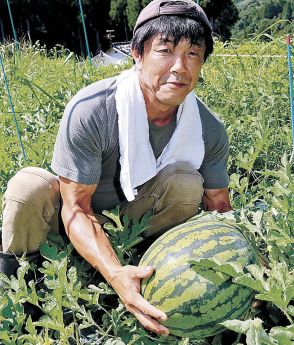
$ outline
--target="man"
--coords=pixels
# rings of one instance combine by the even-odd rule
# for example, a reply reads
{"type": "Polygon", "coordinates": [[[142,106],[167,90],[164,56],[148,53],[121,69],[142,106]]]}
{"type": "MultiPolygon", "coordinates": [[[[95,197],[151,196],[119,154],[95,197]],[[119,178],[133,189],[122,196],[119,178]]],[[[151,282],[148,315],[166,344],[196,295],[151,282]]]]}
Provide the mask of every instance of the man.
{"type": "Polygon", "coordinates": [[[140,282],[142,278],[149,277],[153,272],[151,267],[122,266],[101,226],[101,211],[119,205],[122,213],[138,219],[147,211],[153,211],[150,228],[144,235],[145,239],[153,240],[170,228],[186,220],[196,214],[201,200],[204,209],[225,212],[231,209],[228,193],[228,179],[226,169],[228,142],[226,133],[221,123],[193,93],[203,64],[213,49],[210,23],[202,9],[191,0],[175,1],[154,0],[140,13],[134,31],[131,51],[136,66],[117,77],[96,82],[80,91],[67,105],[57,138],[51,167],[59,178],[41,169],[35,168],[26,168],[17,173],[9,183],[5,197],[3,220],[3,254],[35,253],[41,243],[45,241],[48,231],[58,231],[58,213],[61,194],[62,206],[61,213],[66,232],[77,251],[104,276],[118,294],[128,310],[133,313],[145,328],[160,334],[168,334],[168,329],[158,322],[167,318],[165,314],[148,303],[140,294],[140,282]]]}

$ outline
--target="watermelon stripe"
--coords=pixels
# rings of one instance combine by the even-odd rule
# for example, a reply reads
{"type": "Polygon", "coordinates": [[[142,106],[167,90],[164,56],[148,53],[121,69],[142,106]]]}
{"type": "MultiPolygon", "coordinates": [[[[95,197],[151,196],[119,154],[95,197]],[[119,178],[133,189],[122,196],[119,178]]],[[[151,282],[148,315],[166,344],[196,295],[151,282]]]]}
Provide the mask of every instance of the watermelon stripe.
{"type": "MultiPolygon", "coordinates": [[[[222,228],[226,231],[228,230],[218,223],[216,224],[211,222],[206,224],[200,222],[196,223],[185,223],[184,225],[180,225],[170,230],[164,234],[160,238],[160,243],[158,240],[153,243],[145,253],[144,257],[146,261],[149,261],[148,256],[156,257],[162,250],[162,249],[175,243],[180,239],[192,233],[196,232],[201,234],[204,230],[214,230],[222,228]],[[180,228],[180,232],[176,231],[180,228]]],[[[202,240],[208,239],[207,237],[202,240]]]]}
{"type": "MultiPolygon", "coordinates": [[[[175,326],[176,322],[172,324],[172,330],[173,334],[182,337],[188,337],[196,339],[197,338],[203,338],[213,336],[226,329],[218,323],[225,321],[223,317],[220,317],[219,319],[212,322],[207,322],[202,325],[197,326],[193,326],[188,329],[183,329],[183,326],[179,327],[175,326]],[[197,336],[194,336],[196,332],[197,336]]],[[[246,312],[250,306],[251,300],[250,301],[242,306],[242,307],[235,310],[230,315],[225,318],[225,320],[232,320],[238,318],[246,312]]],[[[181,325],[187,323],[187,319],[180,314],[174,315],[176,319],[181,320],[181,325]]],[[[166,321],[164,324],[167,328],[169,326],[166,321]]],[[[188,321],[193,322],[193,319],[188,321]]]]}
{"type": "MultiPolygon", "coordinates": [[[[186,248],[185,252],[190,250],[188,248],[195,246],[195,241],[199,242],[198,249],[203,244],[209,245],[210,241],[223,239],[220,243],[222,246],[222,241],[226,243],[228,241],[228,237],[237,240],[235,232],[225,229],[217,227],[219,228],[211,228],[202,230],[201,233],[190,228],[188,233],[181,233],[181,236],[177,236],[176,240],[165,242],[161,241],[157,248],[157,250],[152,253],[152,260],[149,256],[147,251],[144,255],[141,261],[141,265],[149,264],[147,265],[157,266],[158,263],[165,261],[164,254],[170,254],[179,252],[178,248],[186,248]],[[169,248],[168,252],[165,248],[169,248]]],[[[247,243],[246,239],[241,235],[239,239],[243,242],[247,243]]],[[[182,253],[180,251],[179,255],[182,253]]],[[[232,242],[229,244],[232,245],[232,242]]]]}
{"type": "MultiPolygon", "coordinates": [[[[167,299],[163,292],[158,296],[163,296],[158,300],[155,295],[149,300],[155,306],[159,306],[163,311],[168,313],[172,311],[173,304],[172,301],[176,300],[174,303],[178,309],[182,309],[179,307],[179,303],[183,304],[192,300],[196,301],[201,297],[207,301],[209,301],[208,308],[215,308],[219,303],[219,299],[225,300],[226,294],[228,294],[228,301],[233,298],[232,294],[234,290],[240,290],[240,286],[236,284],[233,284],[229,281],[225,282],[218,286],[206,281],[201,283],[202,282],[190,282],[185,286],[177,287],[172,293],[168,293],[169,298],[167,299]],[[215,296],[220,289],[222,291],[220,295],[215,296]],[[233,290],[228,290],[227,287],[229,287],[233,290]],[[198,286],[196,291],[195,286],[198,286]]],[[[196,306],[200,313],[204,313],[208,312],[205,309],[206,304],[203,306],[199,305],[199,302],[193,302],[196,306]]],[[[190,307],[189,313],[195,312],[195,308],[190,307]]],[[[248,290],[250,295],[253,291],[248,290]]],[[[172,281],[169,285],[173,285],[172,281]]],[[[195,276],[197,275],[195,272],[195,276]]]]}
{"type": "MultiPolygon", "coordinates": [[[[173,330],[178,330],[182,332],[186,335],[190,332],[194,332],[196,327],[197,328],[197,332],[202,330],[206,330],[209,329],[209,336],[210,334],[210,329],[216,326],[216,329],[222,327],[217,324],[224,321],[224,320],[223,316],[220,316],[211,321],[207,320],[204,320],[202,316],[203,323],[201,324],[196,325],[196,321],[200,319],[196,318],[193,320],[194,316],[188,315],[189,316],[184,316],[180,313],[183,324],[181,324],[181,327],[177,327],[173,325],[173,330]],[[192,326],[190,328],[184,327],[187,323],[192,323],[192,326]]],[[[226,314],[226,320],[238,318],[250,307],[251,301],[251,297],[246,303],[239,308],[237,309],[232,309],[229,314],[226,314]]],[[[168,321],[164,323],[168,328],[168,321]]],[[[216,314],[213,310],[212,314],[216,314]]],[[[174,314],[174,319],[176,316],[176,314],[174,314]]]]}
{"type": "MultiPolygon", "coordinates": [[[[222,321],[224,314],[228,320],[231,316],[240,316],[240,310],[238,307],[238,310],[234,309],[233,299],[242,296],[242,301],[246,302],[241,306],[250,304],[251,300],[250,298],[248,301],[248,297],[252,296],[252,291],[249,295],[243,293],[246,288],[242,288],[235,291],[230,290],[230,288],[227,289],[229,293],[234,292],[232,296],[234,298],[228,300],[227,298],[222,302],[216,306],[208,310],[204,313],[200,312],[191,311],[192,300],[184,305],[177,311],[186,321],[182,324],[180,329],[184,330],[188,330],[193,326],[194,328],[199,326],[200,330],[203,325],[206,328],[209,323],[214,325],[222,321]],[[191,326],[190,322],[192,322],[192,326],[191,326]],[[211,312],[213,309],[213,313],[211,312]]],[[[169,318],[165,323],[165,325],[169,325],[169,318]]],[[[171,314],[173,313],[168,313],[168,317],[171,314]]],[[[208,304],[211,302],[208,300],[208,304]]],[[[173,316],[171,316],[171,321],[173,316]]]]}
{"type": "Polygon", "coordinates": [[[209,224],[203,225],[203,223],[193,224],[188,223],[182,227],[180,232],[178,231],[181,226],[178,226],[170,230],[160,237],[160,242],[158,241],[152,244],[150,248],[148,249],[144,255],[147,258],[149,254],[150,253],[152,257],[157,255],[161,250],[161,248],[166,248],[172,241],[175,243],[180,239],[183,237],[187,236],[191,233],[197,232],[198,233],[202,233],[204,229],[205,230],[209,230],[207,229],[213,230],[218,229],[220,228],[219,224],[209,224]]]}
{"type": "MultiPolygon", "coordinates": [[[[161,253],[157,255],[152,258],[144,258],[140,261],[142,265],[150,265],[158,269],[167,264],[169,259],[175,261],[179,257],[183,255],[183,252],[178,250],[178,246],[182,246],[182,248],[185,248],[185,255],[188,257],[212,257],[203,255],[209,250],[209,254],[210,254],[219,247],[224,248],[225,251],[225,245],[221,245],[222,241],[218,241],[224,236],[219,233],[210,233],[210,236],[208,240],[199,239],[199,236],[194,236],[190,235],[190,241],[183,239],[177,244],[173,244],[167,247],[169,249],[165,251],[162,247],[161,253]]],[[[234,246],[232,242],[229,246],[227,246],[229,250],[236,249],[247,248],[247,242],[243,239],[236,238],[234,246]]],[[[221,253],[220,249],[216,252],[221,253]]]]}
{"type": "MultiPolygon", "coordinates": [[[[166,281],[172,280],[174,276],[179,276],[187,270],[192,273],[186,278],[193,282],[195,275],[191,275],[194,271],[190,269],[189,264],[186,264],[189,258],[197,257],[206,258],[223,256],[226,252],[226,262],[233,262],[242,254],[243,257],[248,257],[248,251],[247,247],[243,247],[237,252],[230,249],[225,251],[223,250],[222,246],[218,245],[216,247],[208,251],[198,251],[198,249],[203,249],[203,247],[195,249],[191,255],[189,255],[189,249],[187,247],[187,252],[177,259],[174,265],[167,263],[161,265],[155,266],[155,276],[151,276],[144,284],[142,289],[144,296],[148,299],[150,295],[152,296],[157,293],[157,294],[161,294],[160,288],[164,285],[166,281]],[[161,270],[164,265],[165,270],[161,270]]],[[[172,295],[172,291],[169,291],[169,295],[172,295]]],[[[146,263],[147,265],[151,265],[151,263],[146,263]]],[[[156,299],[153,296],[152,300],[156,299]]]]}

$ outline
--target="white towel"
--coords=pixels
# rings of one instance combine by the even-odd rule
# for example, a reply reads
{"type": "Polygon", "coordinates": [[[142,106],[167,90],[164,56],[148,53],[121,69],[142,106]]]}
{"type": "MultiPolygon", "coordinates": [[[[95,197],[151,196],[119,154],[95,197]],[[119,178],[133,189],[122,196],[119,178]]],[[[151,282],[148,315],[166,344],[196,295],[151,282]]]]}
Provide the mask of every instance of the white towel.
{"type": "Polygon", "coordinates": [[[132,69],[123,72],[117,79],[117,89],[115,97],[118,116],[119,139],[120,153],[120,163],[121,167],[120,178],[121,187],[128,201],[134,200],[137,193],[136,188],[152,178],[162,169],[168,165],[181,161],[189,162],[196,170],[199,169],[203,161],[205,149],[202,134],[202,125],[196,97],[193,91],[188,94],[183,103],[179,106],[177,114],[177,123],[176,128],[170,140],[156,161],[149,139],[149,129],[147,113],[142,91],[139,84],[138,74],[134,66],[132,69]]]}

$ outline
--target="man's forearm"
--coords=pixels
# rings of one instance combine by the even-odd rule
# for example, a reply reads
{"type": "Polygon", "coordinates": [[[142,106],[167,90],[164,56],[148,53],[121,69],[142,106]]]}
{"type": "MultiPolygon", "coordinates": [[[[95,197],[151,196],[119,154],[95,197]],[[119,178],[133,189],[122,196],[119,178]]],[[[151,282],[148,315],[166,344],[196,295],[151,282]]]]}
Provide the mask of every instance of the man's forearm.
{"type": "Polygon", "coordinates": [[[62,217],[67,235],[75,248],[79,253],[83,257],[104,276],[107,281],[111,281],[113,274],[121,265],[104,231],[101,226],[93,215],[85,213],[82,209],[77,206],[73,209],[63,204],[62,213],[62,217]]]}

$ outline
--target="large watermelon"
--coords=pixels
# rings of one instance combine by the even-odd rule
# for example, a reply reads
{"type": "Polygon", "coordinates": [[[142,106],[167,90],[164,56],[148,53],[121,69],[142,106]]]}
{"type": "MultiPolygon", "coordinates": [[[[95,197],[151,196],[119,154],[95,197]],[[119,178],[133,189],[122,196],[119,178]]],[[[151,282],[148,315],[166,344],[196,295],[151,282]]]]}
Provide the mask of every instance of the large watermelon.
{"type": "Polygon", "coordinates": [[[170,329],[171,334],[183,337],[202,338],[214,335],[225,330],[219,323],[229,319],[240,318],[249,309],[254,292],[248,288],[235,284],[229,279],[217,285],[198,274],[192,269],[189,260],[201,258],[217,258],[225,262],[237,262],[244,266],[255,262],[255,257],[252,248],[243,235],[234,227],[218,220],[191,220],[170,230],[155,241],[142,257],[139,266],[153,266],[156,272],[148,279],[142,281],[141,291],[143,296],[152,304],[167,314],[168,320],[162,323],[170,329]]]}

